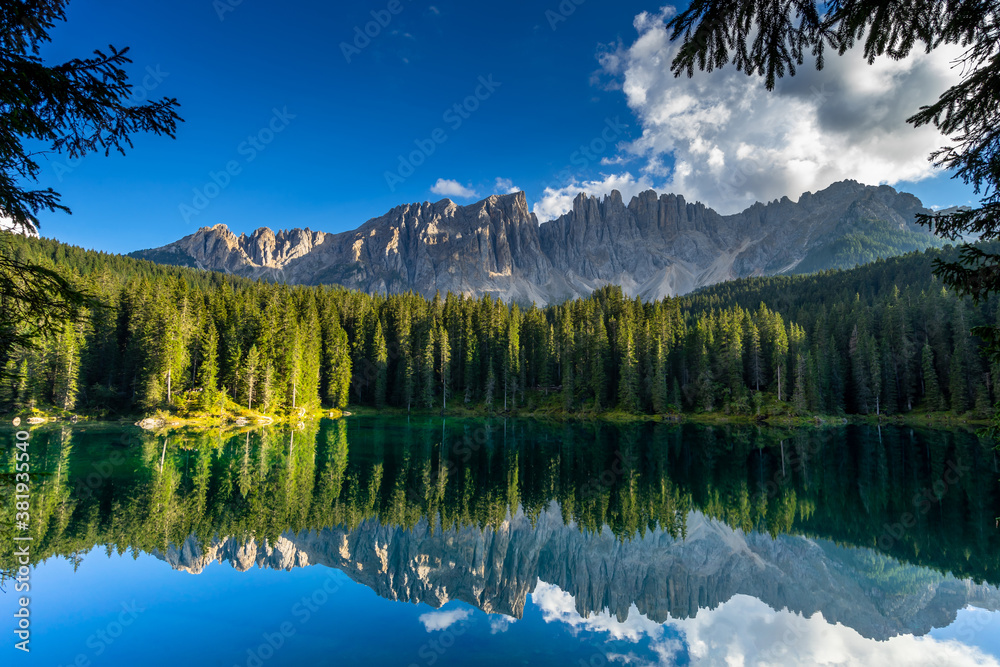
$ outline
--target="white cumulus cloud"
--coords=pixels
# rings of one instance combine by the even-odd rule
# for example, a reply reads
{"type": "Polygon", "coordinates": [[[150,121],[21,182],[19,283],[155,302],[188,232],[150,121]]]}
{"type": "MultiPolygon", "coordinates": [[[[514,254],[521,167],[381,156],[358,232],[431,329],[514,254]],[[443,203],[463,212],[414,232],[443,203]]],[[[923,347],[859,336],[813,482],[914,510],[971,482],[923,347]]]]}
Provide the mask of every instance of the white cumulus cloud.
{"type": "Polygon", "coordinates": [[[496,178],[494,191],[498,194],[511,194],[522,191],[520,190],[522,189],[515,185],[511,179],[503,178],[496,178]]]}
{"type": "Polygon", "coordinates": [[[40,237],[37,231],[33,229],[29,231],[20,225],[15,223],[12,218],[6,216],[0,215],[0,231],[10,232],[14,234],[19,234],[36,238],[40,237]]]}
{"type": "Polygon", "coordinates": [[[600,180],[579,181],[574,180],[562,187],[546,187],[540,200],[534,204],[533,211],[540,222],[550,221],[572,210],[572,202],[580,192],[600,197],[614,190],[620,191],[626,203],[634,196],[645,190],[653,189],[653,183],[649,176],[644,174],[637,178],[628,173],[603,176],[600,180]]]}
{"type": "Polygon", "coordinates": [[[545,623],[564,623],[573,634],[583,631],[603,633],[610,639],[636,643],[648,639],[647,657],[629,655],[627,661],[647,665],[674,665],[685,649],[692,665],[796,666],[831,665],[894,665],[901,666],[946,665],[957,667],[977,665],[1000,667],[1000,663],[977,647],[951,639],[902,635],[882,641],[865,638],[855,630],[838,623],[829,623],[819,611],[808,618],[787,610],[775,611],[756,598],[739,594],[714,609],[700,609],[695,617],[659,624],[642,614],[632,605],[625,621],[619,621],[605,610],[585,618],[578,613],[573,596],[554,585],[539,581],[532,595],[532,602],[540,608],[545,623]],[[666,631],[667,626],[680,633],[681,640],[671,637],[666,631]]]}
{"type": "Polygon", "coordinates": [[[470,187],[464,186],[456,180],[442,179],[438,179],[436,183],[431,188],[431,192],[443,196],[449,197],[470,198],[478,196],[478,193],[470,187]]]}
{"type": "Polygon", "coordinates": [[[454,610],[429,612],[419,616],[418,619],[424,626],[427,632],[432,632],[445,630],[454,624],[466,619],[472,615],[471,610],[465,609],[452,609],[454,610]]]}
{"type": "Polygon", "coordinates": [[[586,617],[581,616],[577,610],[573,596],[555,585],[539,580],[531,596],[532,602],[539,607],[546,623],[560,622],[567,625],[575,632],[582,630],[590,632],[603,632],[613,639],[637,642],[644,637],[659,639],[663,634],[663,626],[639,613],[634,604],[630,607],[628,617],[624,622],[619,621],[606,610],[586,617]]]}
{"type": "Polygon", "coordinates": [[[497,634],[506,632],[510,626],[517,622],[517,618],[501,614],[500,614],[490,618],[490,634],[497,634]]]}
{"type": "Polygon", "coordinates": [[[995,658],[985,655],[980,649],[957,641],[902,635],[883,641],[867,639],[851,628],[826,621],[819,611],[809,618],[785,610],[776,612],[755,598],[739,595],[714,610],[702,610],[693,618],[675,622],[676,627],[684,632],[692,665],[717,664],[723,655],[728,664],[757,665],[928,665],[948,665],[955,667],[977,665],[1000,666],[995,658]]]}
{"type": "Polygon", "coordinates": [[[639,37],[630,46],[620,46],[601,55],[602,71],[619,85],[642,127],[642,136],[624,148],[626,153],[644,160],[642,175],[656,180],[661,189],[701,201],[725,213],[736,212],[755,202],[822,189],[834,182],[849,178],[872,184],[919,180],[936,174],[927,156],[947,141],[932,126],[916,129],[904,120],[959,80],[960,72],[951,66],[960,49],[944,46],[928,54],[919,50],[903,60],[880,59],[868,66],[858,48],[842,57],[829,54],[822,72],[807,62],[793,76],[779,79],[774,91],[766,91],[761,78],[748,76],[729,66],[715,72],[675,77],[669,67],[679,45],[670,42],[665,23],[675,10],[669,7],[656,14],[642,13],[633,21],[639,37]],[[676,161],[670,169],[662,159],[671,154],[676,161]]]}

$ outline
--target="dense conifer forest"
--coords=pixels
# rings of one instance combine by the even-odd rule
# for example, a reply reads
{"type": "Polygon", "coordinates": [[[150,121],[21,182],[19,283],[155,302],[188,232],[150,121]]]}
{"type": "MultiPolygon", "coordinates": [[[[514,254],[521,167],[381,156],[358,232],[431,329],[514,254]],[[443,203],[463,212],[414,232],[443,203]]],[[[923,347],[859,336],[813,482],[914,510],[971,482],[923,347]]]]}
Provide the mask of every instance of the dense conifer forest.
{"type": "Polygon", "coordinates": [[[0,409],[55,408],[102,416],[168,409],[209,412],[238,407],[269,414],[354,405],[424,410],[463,406],[497,412],[535,410],[646,413],[709,411],[751,415],[781,407],[797,414],[897,414],[916,410],[987,416],[998,399],[998,368],[988,361],[971,327],[997,323],[997,298],[977,305],[948,293],[932,275],[932,259],[956,254],[951,247],[880,261],[850,270],[732,281],[685,296],[648,303],[625,297],[618,287],[605,287],[590,297],[544,308],[450,294],[427,299],[416,294],[370,295],[333,287],[300,287],[172,267],[4,234],[10,252],[21,258],[53,266],[99,298],[104,305],[30,349],[17,348],[0,361],[11,377],[0,386],[0,409]]]}

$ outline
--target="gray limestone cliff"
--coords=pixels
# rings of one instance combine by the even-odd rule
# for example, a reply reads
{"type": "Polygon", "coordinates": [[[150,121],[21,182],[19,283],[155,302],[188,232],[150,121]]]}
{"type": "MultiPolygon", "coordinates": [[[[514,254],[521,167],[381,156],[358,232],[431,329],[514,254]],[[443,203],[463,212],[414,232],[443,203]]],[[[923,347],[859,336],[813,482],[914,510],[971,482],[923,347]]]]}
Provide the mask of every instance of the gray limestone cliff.
{"type": "Polygon", "coordinates": [[[400,206],[352,231],[333,234],[296,229],[274,233],[265,227],[238,237],[224,225],[205,228],[170,245],[131,254],[140,259],[305,285],[336,284],[368,292],[391,293],[414,291],[430,297],[437,291],[479,296],[487,293],[506,300],[544,304],[587,295],[605,284],[621,285],[628,295],[652,299],[677,295],[729,279],[787,272],[849,234],[878,226],[879,233],[909,232],[919,248],[934,244],[934,236],[914,224],[914,215],[927,212],[916,197],[885,186],[872,187],[846,180],[814,194],[805,192],[796,203],[787,198],[753,206],[738,214],[723,216],[699,203],[688,203],[680,196],[645,191],[626,204],[616,190],[602,200],[580,193],[567,214],[539,226],[523,192],[494,196],[464,207],[449,200],[400,206]]]}
{"type": "Polygon", "coordinates": [[[337,568],[386,599],[426,603],[436,608],[456,598],[491,613],[522,617],[527,597],[541,580],[556,585],[573,596],[583,616],[606,610],[624,621],[633,603],[640,613],[658,622],[692,617],[701,609],[714,609],[739,594],[755,597],[776,610],[786,609],[809,617],[819,611],[828,622],[845,624],[864,636],[880,640],[901,634],[921,635],[954,622],[958,611],[968,605],[994,610],[1000,608],[1000,589],[889,560],[868,549],[846,549],[825,541],[787,535],[776,537],[738,531],[696,512],[689,515],[686,538],[679,539],[659,530],[633,540],[620,541],[608,530],[589,534],[564,521],[555,503],[534,524],[521,513],[492,528],[432,529],[425,519],[410,531],[367,521],[351,532],[341,528],[286,534],[273,543],[224,539],[202,546],[193,538],[158,555],[176,569],[198,574],[213,562],[228,562],[241,571],[256,567],[280,569],[317,565],[337,568]],[[892,568],[892,584],[879,584],[879,575],[892,568]]]}

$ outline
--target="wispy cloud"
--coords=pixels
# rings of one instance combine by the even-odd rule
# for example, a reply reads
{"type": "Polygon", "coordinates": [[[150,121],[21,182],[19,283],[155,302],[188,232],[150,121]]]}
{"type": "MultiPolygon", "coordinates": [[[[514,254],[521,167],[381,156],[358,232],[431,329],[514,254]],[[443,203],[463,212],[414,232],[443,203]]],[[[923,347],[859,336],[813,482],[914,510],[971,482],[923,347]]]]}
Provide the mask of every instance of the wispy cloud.
{"type": "Polygon", "coordinates": [[[440,179],[431,187],[431,192],[443,196],[465,198],[477,197],[478,193],[469,186],[464,186],[456,180],[440,179]]]}
{"type": "Polygon", "coordinates": [[[433,632],[445,630],[451,626],[470,617],[472,614],[471,610],[465,609],[452,609],[454,610],[429,612],[419,616],[418,619],[424,626],[427,632],[433,632]]]}
{"type": "Polygon", "coordinates": [[[494,190],[495,194],[510,194],[520,192],[522,189],[515,185],[511,179],[497,177],[494,190]]]}
{"type": "Polygon", "coordinates": [[[646,174],[636,178],[629,173],[606,175],[600,179],[585,181],[574,180],[562,187],[546,187],[539,201],[534,204],[533,211],[540,222],[550,221],[572,210],[573,202],[580,192],[599,197],[605,195],[613,190],[618,190],[626,203],[634,196],[645,190],[653,189],[653,182],[646,174]]]}
{"type": "MultiPolygon", "coordinates": [[[[852,628],[826,620],[820,611],[808,617],[787,610],[775,611],[762,601],[746,595],[737,595],[714,609],[700,609],[694,617],[657,623],[631,607],[625,621],[620,621],[605,610],[585,618],[578,613],[574,597],[557,586],[539,581],[531,600],[541,610],[544,622],[565,624],[574,635],[583,632],[603,633],[610,639],[632,642],[639,648],[642,641],[648,638],[648,650],[655,660],[645,660],[636,656],[641,665],[675,665],[679,655],[686,653],[692,665],[720,664],[801,666],[827,664],[876,665],[982,665],[1000,667],[996,658],[984,654],[980,648],[952,639],[937,639],[931,636],[898,635],[882,642],[866,638],[852,628]]],[[[968,608],[960,613],[970,615],[961,622],[982,625],[991,612],[980,609],[968,608]]]]}
{"type": "Polygon", "coordinates": [[[501,614],[495,617],[491,617],[490,624],[490,630],[491,634],[498,634],[506,632],[512,624],[516,623],[517,619],[513,617],[501,614]]]}

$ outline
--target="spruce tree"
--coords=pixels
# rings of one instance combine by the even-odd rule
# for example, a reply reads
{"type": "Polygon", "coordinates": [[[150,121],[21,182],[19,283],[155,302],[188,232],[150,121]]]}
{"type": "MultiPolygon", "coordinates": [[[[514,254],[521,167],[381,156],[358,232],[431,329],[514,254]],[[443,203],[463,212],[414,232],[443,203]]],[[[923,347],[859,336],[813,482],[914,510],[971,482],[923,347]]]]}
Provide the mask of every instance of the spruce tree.
{"type": "Polygon", "coordinates": [[[795,372],[795,377],[794,388],[792,398],[792,404],[798,412],[804,412],[808,409],[807,398],[807,359],[801,354],[796,355],[795,372]]]}
{"type": "Polygon", "coordinates": [[[436,346],[435,335],[435,330],[432,324],[427,331],[421,359],[421,400],[424,406],[428,409],[432,408],[434,403],[435,377],[435,350],[436,346]]]}
{"type": "Polygon", "coordinates": [[[664,348],[662,340],[658,338],[656,342],[655,363],[652,386],[652,399],[653,409],[655,413],[660,414],[667,412],[668,398],[667,389],[666,361],[664,353],[664,348]]]}
{"type": "Polygon", "coordinates": [[[374,347],[375,379],[375,396],[374,398],[375,406],[380,409],[385,407],[387,394],[388,368],[388,354],[382,326],[380,321],[376,318],[373,347],[374,347]]]}
{"type": "Polygon", "coordinates": [[[748,327],[749,376],[750,382],[756,391],[759,391],[764,378],[763,370],[763,364],[760,334],[757,325],[751,320],[748,327]]]}
{"type": "Polygon", "coordinates": [[[199,382],[202,391],[200,404],[203,410],[210,411],[215,407],[218,389],[218,339],[214,323],[209,320],[200,339],[201,357],[202,361],[199,376],[199,382]]]}
{"type": "Polygon", "coordinates": [[[447,329],[442,326],[439,334],[440,340],[440,365],[442,396],[442,410],[447,410],[447,398],[449,390],[449,383],[451,359],[451,348],[447,329]]]}
{"type": "Polygon", "coordinates": [[[589,366],[588,370],[590,390],[594,397],[596,411],[600,411],[605,403],[604,398],[606,394],[607,374],[606,369],[609,353],[609,343],[603,313],[599,305],[594,310],[591,321],[592,333],[590,337],[590,348],[588,358],[589,366]]]}
{"type": "Polygon", "coordinates": [[[633,412],[638,409],[638,395],[639,383],[637,362],[635,354],[634,339],[630,320],[618,321],[618,350],[620,357],[619,388],[618,397],[619,405],[624,411],[633,412]]]}
{"type": "Polygon", "coordinates": [[[258,377],[260,361],[260,355],[258,350],[256,344],[252,344],[246,358],[243,376],[245,381],[247,401],[249,410],[253,409],[254,394],[258,381],[258,377]]]}

